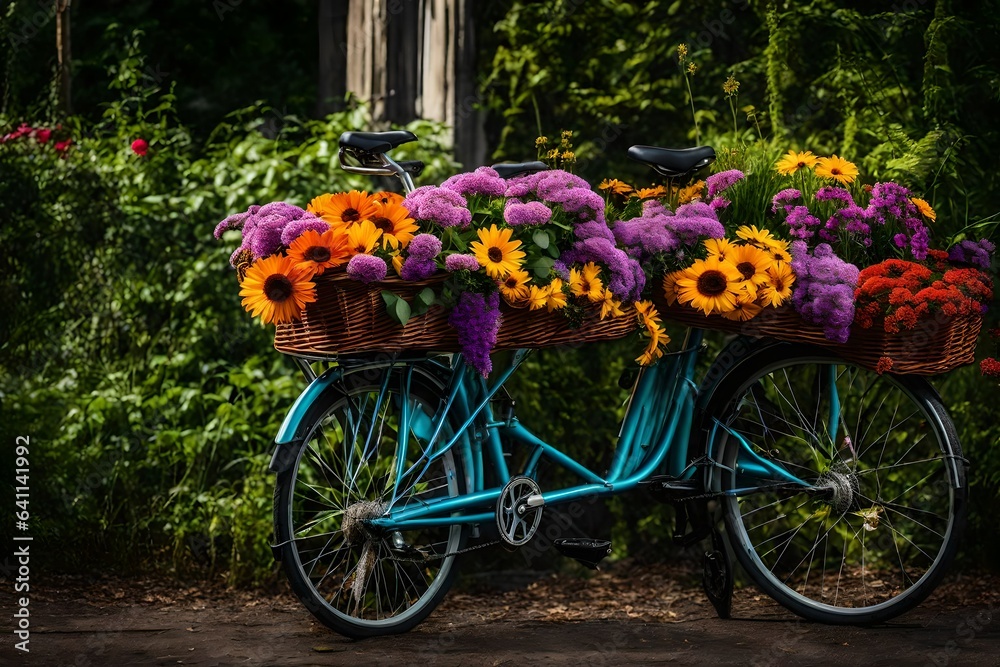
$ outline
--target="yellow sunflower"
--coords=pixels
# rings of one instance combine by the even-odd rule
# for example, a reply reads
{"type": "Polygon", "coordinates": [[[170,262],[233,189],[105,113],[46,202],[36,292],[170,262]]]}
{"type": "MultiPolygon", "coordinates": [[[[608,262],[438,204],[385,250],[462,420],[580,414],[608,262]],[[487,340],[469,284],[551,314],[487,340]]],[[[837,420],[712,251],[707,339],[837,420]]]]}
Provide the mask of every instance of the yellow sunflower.
{"type": "Polygon", "coordinates": [[[512,270],[509,275],[500,282],[499,287],[501,293],[508,302],[515,304],[527,299],[529,295],[529,286],[526,284],[531,281],[528,272],[523,270],[512,270]]]}
{"type": "Polygon", "coordinates": [[[640,199],[657,198],[663,197],[667,195],[667,191],[665,187],[661,185],[652,187],[639,189],[633,193],[633,197],[636,197],[640,199]]]}
{"type": "Polygon", "coordinates": [[[615,299],[612,293],[609,289],[605,289],[602,293],[600,319],[602,320],[608,317],[619,317],[624,315],[624,312],[621,308],[622,302],[615,299]]]}
{"type": "Polygon", "coordinates": [[[291,258],[278,255],[274,255],[257,261],[247,270],[241,285],[242,306],[254,317],[260,316],[264,323],[286,323],[300,318],[302,309],[308,304],[316,300],[313,282],[309,280],[310,274],[309,270],[298,266],[291,258]]]}
{"type": "Polygon", "coordinates": [[[571,269],[569,281],[570,285],[571,293],[576,296],[586,296],[591,302],[600,302],[603,298],[603,285],[600,279],[599,275],[601,268],[592,262],[588,262],[581,270],[571,269]]]}
{"type": "Polygon", "coordinates": [[[484,266],[488,275],[496,279],[501,279],[505,277],[512,271],[519,269],[521,260],[525,257],[525,253],[517,249],[522,245],[519,240],[511,241],[512,229],[499,230],[494,223],[490,229],[480,228],[477,233],[480,241],[471,243],[470,247],[480,264],[484,266]]]}
{"type": "Polygon", "coordinates": [[[401,271],[405,260],[403,256],[398,253],[392,256],[392,265],[397,275],[401,275],[401,271]]]}
{"type": "Polygon", "coordinates": [[[736,321],[745,321],[750,319],[762,311],[762,306],[755,302],[754,298],[749,295],[745,295],[738,298],[735,308],[728,312],[722,314],[722,317],[736,321]]]}
{"type": "Polygon", "coordinates": [[[760,286],[767,282],[768,278],[767,271],[774,261],[768,252],[752,245],[735,245],[729,259],[741,274],[743,281],[741,285],[752,298],[756,298],[757,291],[760,286]]]}
{"type": "Polygon", "coordinates": [[[818,162],[818,158],[810,151],[805,151],[800,153],[793,150],[790,150],[783,158],[779,160],[775,166],[776,171],[784,175],[792,175],[800,169],[807,168],[814,168],[818,162]]]}
{"type": "Polygon", "coordinates": [[[835,180],[844,185],[848,185],[854,181],[859,173],[856,165],[840,157],[834,155],[830,157],[823,157],[818,159],[815,169],[816,175],[822,178],[826,178],[835,180]]]}
{"type": "Polygon", "coordinates": [[[306,209],[335,227],[353,225],[371,217],[376,213],[375,200],[365,192],[353,190],[348,193],[328,194],[323,194],[311,200],[306,209]]]}
{"type": "Polygon", "coordinates": [[[751,226],[743,225],[737,229],[736,233],[739,238],[750,244],[762,249],[780,248],[787,249],[788,243],[773,236],[770,231],[766,229],[758,229],[755,225],[751,226]]]}
{"type": "Polygon", "coordinates": [[[676,280],[681,275],[682,271],[677,271],[665,274],[662,285],[664,295],[668,305],[673,305],[677,300],[676,280]]]}
{"type": "Polygon", "coordinates": [[[669,343],[670,339],[663,328],[657,311],[650,301],[641,301],[634,304],[639,320],[649,338],[647,346],[642,354],[635,360],[641,365],[649,365],[663,356],[663,346],[669,343]]]}
{"type": "Polygon", "coordinates": [[[932,221],[936,221],[936,213],[929,203],[923,199],[914,197],[909,200],[917,207],[917,209],[922,215],[932,221]]]}
{"type": "Polygon", "coordinates": [[[772,247],[767,249],[773,260],[777,262],[785,262],[789,263],[793,260],[787,248],[772,247]]]}
{"type": "Polygon", "coordinates": [[[383,248],[405,248],[419,228],[414,219],[409,217],[409,211],[400,204],[392,203],[376,203],[376,213],[369,218],[374,226],[382,231],[381,239],[383,248]]]}
{"type": "Polygon", "coordinates": [[[351,255],[371,253],[383,232],[375,226],[371,221],[366,219],[360,223],[351,226],[347,228],[348,243],[348,250],[351,255]]]}
{"type": "Polygon", "coordinates": [[[347,247],[347,235],[332,228],[322,233],[312,230],[307,230],[294,240],[287,251],[287,255],[295,264],[304,268],[311,274],[320,275],[328,268],[339,266],[348,260],[350,254],[347,247]]]}
{"type": "Polygon", "coordinates": [[[604,179],[597,187],[601,190],[610,190],[613,194],[625,195],[633,191],[633,187],[617,179],[604,179]]]}
{"type": "Polygon", "coordinates": [[[530,310],[536,310],[545,307],[547,301],[549,296],[549,288],[547,287],[541,288],[535,285],[530,285],[527,298],[527,302],[530,310]]]}
{"type": "Polygon", "coordinates": [[[676,287],[679,301],[704,312],[704,314],[729,312],[735,308],[743,276],[733,263],[712,257],[702,260],[698,260],[680,273],[676,280],[676,287]]]}
{"type": "Polygon", "coordinates": [[[547,298],[545,302],[546,309],[550,312],[564,308],[567,304],[567,296],[563,290],[564,282],[559,278],[553,278],[547,288],[547,298]]]}
{"type": "Polygon", "coordinates": [[[785,262],[774,262],[768,270],[768,281],[763,285],[758,294],[759,301],[764,305],[769,305],[775,307],[779,306],[787,300],[792,294],[791,286],[794,284],[796,277],[790,265],[785,262]]]}
{"type": "Polygon", "coordinates": [[[724,238],[719,239],[707,239],[704,243],[710,257],[716,257],[722,260],[731,259],[736,247],[732,242],[724,238]]]}

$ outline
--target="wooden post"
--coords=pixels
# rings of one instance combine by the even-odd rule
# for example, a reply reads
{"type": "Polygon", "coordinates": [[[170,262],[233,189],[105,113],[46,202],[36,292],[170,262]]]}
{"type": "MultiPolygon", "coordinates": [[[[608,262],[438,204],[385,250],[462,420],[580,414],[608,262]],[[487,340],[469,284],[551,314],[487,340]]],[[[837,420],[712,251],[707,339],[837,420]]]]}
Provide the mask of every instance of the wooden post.
{"type": "Polygon", "coordinates": [[[58,97],[59,109],[64,116],[72,113],[71,93],[71,50],[70,27],[70,10],[71,0],[54,0],[56,12],[56,28],[58,79],[59,93],[58,97]]]}
{"type": "Polygon", "coordinates": [[[346,93],[347,53],[347,30],[348,0],[320,0],[318,9],[319,55],[319,68],[317,116],[321,117],[343,108],[346,93]]]}

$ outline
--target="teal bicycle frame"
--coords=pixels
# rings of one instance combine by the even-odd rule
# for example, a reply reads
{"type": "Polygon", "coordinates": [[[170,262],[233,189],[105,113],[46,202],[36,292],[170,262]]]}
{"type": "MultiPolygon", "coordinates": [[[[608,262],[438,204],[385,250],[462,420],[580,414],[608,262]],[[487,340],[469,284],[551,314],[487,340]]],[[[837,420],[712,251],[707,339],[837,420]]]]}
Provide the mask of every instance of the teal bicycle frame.
{"type": "MultiPolygon", "coordinates": [[[[681,351],[669,355],[654,366],[641,370],[630,396],[610,468],[603,477],[532,433],[513,416],[496,420],[490,404],[491,400],[531,351],[516,350],[510,364],[491,383],[466,368],[460,354],[452,356],[450,365],[431,359],[419,359],[451,374],[445,400],[433,418],[411,412],[407,401],[401,407],[395,474],[397,491],[406,479],[419,480],[423,469],[453,447],[461,452],[468,492],[455,497],[444,497],[419,504],[393,507],[396,497],[391,498],[387,514],[370,522],[384,530],[406,530],[439,525],[492,523],[495,516],[492,509],[510,475],[501,443],[506,439],[532,449],[521,475],[533,477],[543,456],[581,479],[580,485],[545,492],[527,499],[530,506],[552,505],[627,492],[659,472],[681,480],[690,480],[703,468],[690,462],[689,447],[698,401],[698,387],[693,378],[704,331],[691,328],[681,351]],[[425,443],[421,458],[407,470],[403,470],[411,431],[425,443]],[[498,487],[484,488],[484,455],[502,482],[498,487]],[[463,420],[461,426],[447,436],[441,435],[448,416],[463,420]]],[[[731,496],[751,492],[765,483],[810,486],[780,466],[757,455],[744,437],[713,417],[704,464],[704,489],[719,490],[719,472],[731,469],[723,464],[715,445],[723,432],[739,445],[736,468],[739,487],[723,492],[731,496]]],[[[275,440],[276,448],[271,470],[277,471],[281,450],[296,451],[310,406],[324,391],[343,377],[343,368],[335,367],[313,380],[291,408],[275,440]]],[[[414,359],[400,359],[396,362],[403,368],[404,396],[408,393],[414,367],[414,359]]],[[[839,401],[834,399],[829,421],[831,432],[836,432],[839,401]]],[[[830,391],[836,396],[835,369],[831,366],[830,391]]],[[[388,373],[377,400],[381,401],[387,393],[388,373]]]]}

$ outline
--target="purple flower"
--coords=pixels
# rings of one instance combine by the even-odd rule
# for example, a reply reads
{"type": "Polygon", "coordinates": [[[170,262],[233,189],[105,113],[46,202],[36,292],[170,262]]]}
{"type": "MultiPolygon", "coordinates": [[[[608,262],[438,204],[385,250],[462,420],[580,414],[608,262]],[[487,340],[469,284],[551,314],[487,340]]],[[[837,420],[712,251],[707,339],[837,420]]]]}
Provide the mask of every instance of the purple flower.
{"type": "Polygon", "coordinates": [[[721,197],[713,198],[710,203],[710,207],[716,212],[725,208],[728,207],[731,202],[727,199],[721,197]]]}
{"type": "Polygon", "coordinates": [[[497,336],[502,320],[499,308],[499,295],[496,291],[487,296],[473,292],[463,292],[449,315],[449,322],[456,330],[466,363],[485,377],[492,371],[492,363],[489,355],[496,343],[497,336]]]}
{"type": "Polygon", "coordinates": [[[840,259],[828,244],[822,243],[817,246],[811,257],[806,241],[798,240],[791,243],[792,267],[797,277],[793,293],[793,306],[805,321],[821,326],[827,338],[842,343],[847,341],[854,316],[854,290],[858,284],[859,268],[840,259]]]}
{"type": "Polygon", "coordinates": [[[504,220],[512,226],[525,225],[539,225],[547,223],[551,219],[552,211],[542,203],[535,201],[524,203],[519,202],[515,200],[511,200],[506,205],[504,211],[504,220]]]}
{"type": "Polygon", "coordinates": [[[437,263],[432,259],[425,259],[411,255],[404,262],[400,271],[400,276],[403,280],[410,281],[414,281],[425,280],[437,272],[437,263]]]}
{"type": "Polygon", "coordinates": [[[673,215],[673,212],[666,208],[666,206],[660,201],[656,199],[649,199],[642,202],[642,217],[661,215],[673,215]]]}
{"type": "Polygon", "coordinates": [[[445,262],[445,268],[450,272],[465,270],[470,271],[477,271],[480,267],[478,261],[474,255],[468,254],[451,254],[446,257],[445,262]]]}
{"type": "Polygon", "coordinates": [[[456,192],[461,195],[497,196],[503,196],[508,187],[506,182],[493,168],[484,166],[477,169],[473,172],[458,174],[447,179],[440,187],[456,192]]]}
{"type": "Polygon", "coordinates": [[[772,212],[777,212],[780,207],[786,206],[792,202],[800,199],[802,195],[798,189],[792,188],[788,188],[778,192],[772,199],[772,212]]]}
{"type": "Polygon", "coordinates": [[[605,222],[590,221],[578,224],[574,228],[574,234],[576,238],[582,240],[590,238],[602,238],[614,244],[615,239],[614,234],[605,222]]]}
{"type": "Polygon", "coordinates": [[[736,169],[732,169],[709,176],[706,181],[707,194],[709,198],[713,198],[718,194],[730,187],[737,182],[745,178],[745,174],[741,171],[736,169]]]}
{"type": "Polygon", "coordinates": [[[330,229],[330,225],[322,219],[316,217],[309,212],[306,215],[287,224],[281,234],[281,240],[283,244],[287,246],[292,244],[303,232],[311,230],[323,233],[330,229]]]}
{"type": "Polygon", "coordinates": [[[820,188],[815,194],[816,201],[838,201],[849,205],[854,203],[852,196],[846,189],[832,186],[825,186],[820,188]]]}
{"type": "Polygon", "coordinates": [[[315,216],[296,206],[283,202],[272,202],[263,206],[253,205],[248,208],[247,212],[230,216],[217,225],[214,233],[217,239],[228,229],[240,229],[242,233],[242,246],[250,249],[255,259],[274,254],[284,245],[289,245],[284,239],[285,228],[296,221],[305,218],[316,220],[315,216]]]}
{"type": "Polygon", "coordinates": [[[266,257],[275,253],[282,247],[282,232],[287,221],[279,216],[267,216],[263,218],[258,217],[250,233],[246,233],[246,226],[244,230],[244,238],[248,242],[255,259],[266,257]]]}
{"type": "Polygon", "coordinates": [[[408,194],[404,200],[403,205],[415,219],[435,223],[443,227],[452,227],[467,228],[471,222],[472,214],[467,206],[467,202],[463,196],[454,191],[434,186],[423,186],[408,194]]]}
{"type": "Polygon", "coordinates": [[[598,236],[576,241],[568,251],[563,253],[560,259],[566,266],[578,263],[583,264],[592,261],[606,266],[611,276],[609,280],[608,287],[615,296],[625,301],[635,301],[644,287],[644,275],[641,282],[638,279],[641,274],[641,266],[638,261],[630,257],[623,251],[617,248],[613,241],[598,236]]]}
{"type": "Polygon", "coordinates": [[[790,229],[789,234],[793,237],[804,240],[812,238],[815,234],[817,229],[822,223],[819,219],[812,215],[807,207],[803,205],[796,206],[786,206],[787,215],[786,222],[790,229]]]}
{"type": "Polygon", "coordinates": [[[992,263],[991,256],[995,249],[995,245],[985,238],[977,242],[970,240],[964,240],[953,246],[949,251],[949,260],[953,262],[973,265],[983,269],[989,269],[992,263]]]}
{"type": "Polygon", "coordinates": [[[376,256],[363,254],[358,254],[351,258],[347,266],[347,275],[353,279],[365,283],[370,283],[384,280],[387,274],[387,266],[384,260],[376,256]]]}
{"type": "Polygon", "coordinates": [[[442,251],[442,244],[441,240],[432,234],[422,233],[413,237],[407,248],[407,252],[408,258],[423,260],[432,260],[442,251]]]}

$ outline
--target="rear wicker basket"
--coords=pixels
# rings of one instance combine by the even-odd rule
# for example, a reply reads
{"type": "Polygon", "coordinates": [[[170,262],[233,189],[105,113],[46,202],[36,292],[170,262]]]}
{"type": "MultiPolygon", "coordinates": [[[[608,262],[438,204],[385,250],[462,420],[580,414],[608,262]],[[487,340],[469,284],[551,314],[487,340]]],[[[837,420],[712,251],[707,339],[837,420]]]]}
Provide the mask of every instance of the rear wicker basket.
{"type": "MultiPolygon", "coordinates": [[[[352,280],[342,271],[325,273],[315,278],[317,300],[307,305],[300,321],[276,326],[274,347],[285,354],[312,357],[326,357],[370,351],[430,351],[457,352],[461,350],[455,329],[448,323],[448,311],[435,305],[425,314],[413,317],[403,328],[387,315],[381,292],[387,290],[411,302],[423,288],[439,286],[448,276],[443,273],[426,281],[404,281],[392,278],[368,285],[352,280]]],[[[502,303],[501,310],[503,321],[494,350],[572,345],[619,338],[635,330],[637,322],[630,308],[625,316],[600,320],[598,307],[588,309],[581,327],[573,328],[562,313],[512,308],[502,303]]]]}
{"type": "Polygon", "coordinates": [[[769,337],[790,342],[800,342],[818,345],[833,350],[844,359],[874,370],[884,356],[892,360],[891,373],[934,376],[974,362],[977,341],[982,325],[982,317],[978,315],[958,317],[940,316],[921,320],[914,329],[891,334],[878,327],[865,329],[855,324],[846,343],[842,344],[830,341],[825,337],[822,329],[803,321],[790,305],[775,308],[766,308],[754,318],[744,322],[736,322],[717,315],[705,316],[701,312],[680,304],[668,305],[663,297],[654,298],[655,305],[664,318],[694,327],[717,330],[757,337],[769,337]]]}

